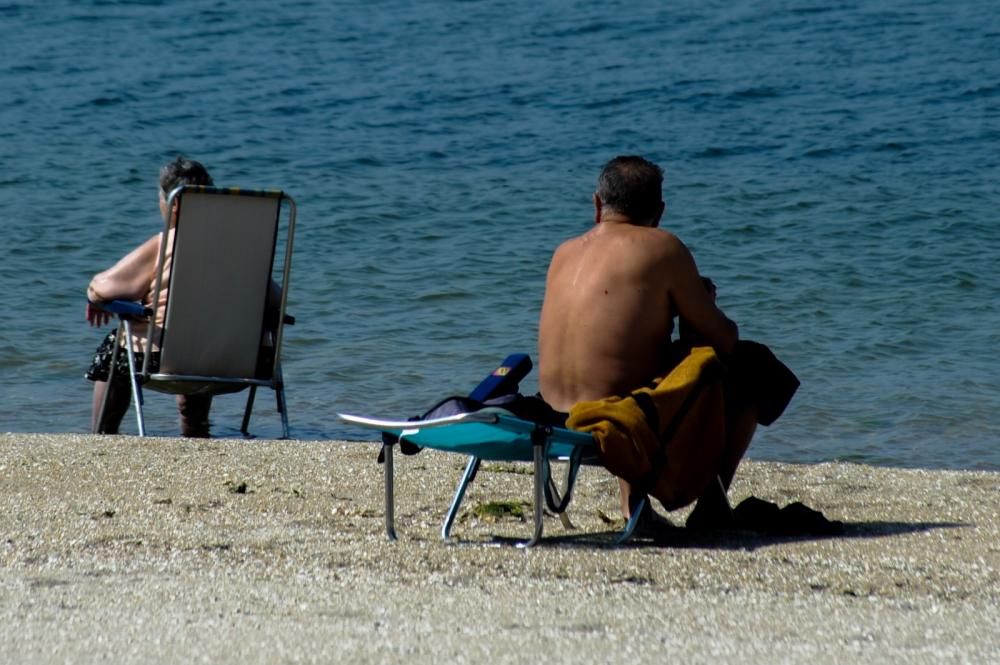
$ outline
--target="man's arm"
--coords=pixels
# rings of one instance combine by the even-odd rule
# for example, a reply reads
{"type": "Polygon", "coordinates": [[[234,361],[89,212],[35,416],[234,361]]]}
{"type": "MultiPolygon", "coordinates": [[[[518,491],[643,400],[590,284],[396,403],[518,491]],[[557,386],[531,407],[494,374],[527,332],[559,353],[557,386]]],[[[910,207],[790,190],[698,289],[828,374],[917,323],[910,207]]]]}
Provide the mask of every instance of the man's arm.
{"type": "Polygon", "coordinates": [[[696,339],[708,344],[721,354],[727,354],[732,351],[738,339],[738,326],[715,305],[714,283],[710,289],[699,273],[693,257],[685,245],[677,238],[669,262],[670,277],[669,281],[671,302],[682,323],[680,327],[683,337],[696,339]]]}

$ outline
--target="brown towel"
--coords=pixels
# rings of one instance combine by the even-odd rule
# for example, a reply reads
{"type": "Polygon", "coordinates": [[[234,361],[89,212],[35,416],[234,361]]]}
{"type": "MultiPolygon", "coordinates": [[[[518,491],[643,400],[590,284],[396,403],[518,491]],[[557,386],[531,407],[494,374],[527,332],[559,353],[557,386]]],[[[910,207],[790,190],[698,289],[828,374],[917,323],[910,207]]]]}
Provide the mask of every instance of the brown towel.
{"type": "Polygon", "coordinates": [[[684,506],[698,498],[715,476],[725,445],[725,426],[722,376],[723,366],[711,347],[695,347],[667,376],[657,381],[655,387],[638,389],[625,398],[611,397],[591,402],[581,402],[572,408],[566,425],[570,428],[591,433],[598,443],[600,459],[609,471],[654,496],[669,510],[684,506]]]}
{"type": "Polygon", "coordinates": [[[740,340],[726,362],[727,370],[727,387],[731,389],[734,398],[744,402],[756,402],[759,423],[768,426],[778,419],[792,398],[800,384],[794,373],[771,352],[769,348],[762,344],[747,340],[740,340]]]}
{"type": "Polygon", "coordinates": [[[626,396],[579,403],[572,408],[566,424],[569,428],[591,433],[598,443],[601,462],[609,471],[656,498],[670,511],[696,501],[716,477],[726,443],[725,432],[726,408],[756,402],[759,423],[769,425],[781,415],[799,385],[797,378],[765,345],[742,340],[724,364],[710,347],[676,347],[680,360],[667,376],[654,381],[654,386],[639,389],[626,396]]]}

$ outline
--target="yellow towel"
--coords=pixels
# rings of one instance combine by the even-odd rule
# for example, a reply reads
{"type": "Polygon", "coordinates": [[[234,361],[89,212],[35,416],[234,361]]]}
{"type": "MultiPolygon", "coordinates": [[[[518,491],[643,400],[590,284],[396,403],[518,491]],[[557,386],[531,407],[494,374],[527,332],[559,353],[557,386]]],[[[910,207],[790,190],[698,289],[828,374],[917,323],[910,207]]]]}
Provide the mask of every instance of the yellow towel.
{"type": "Polygon", "coordinates": [[[592,434],[598,442],[602,464],[611,472],[658,499],[668,511],[679,508],[698,499],[716,475],[725,446],[725,426],[722,378],[725,369],[711,347],[695,347],[666,377],[656,379],[653,387],[639,389],[625,397],[610,397],[596,401],[577,403],[570,412],[566,427],[592,434]]]}

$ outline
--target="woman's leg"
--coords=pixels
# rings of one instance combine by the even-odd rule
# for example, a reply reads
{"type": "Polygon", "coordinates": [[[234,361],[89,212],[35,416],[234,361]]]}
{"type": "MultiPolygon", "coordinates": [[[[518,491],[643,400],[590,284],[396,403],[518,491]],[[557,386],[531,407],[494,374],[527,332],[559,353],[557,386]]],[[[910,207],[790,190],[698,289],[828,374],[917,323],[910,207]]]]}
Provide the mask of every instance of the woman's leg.
{"type": "Polygon", "coordinates": [[[211,407],[212,395],[177,395],[177,405],[180,417],[181,435],[185,437],[202,438],[210,438],[209,412],[211,407]]]}
{"type": "Polygon", "coordinates": [[[92,402],[92,413],[91,432],[97,434],[118,434],[120,425],[129,407],[131,399],[131,387],[125,382],[113,382],[109,385],[107,381],[94,381],[94,386],[92,402]],[[102,406],[104,410],[104,416],[101,420],[102,406]],[[104,404],[106,394],[106,405],[104,404]]]}

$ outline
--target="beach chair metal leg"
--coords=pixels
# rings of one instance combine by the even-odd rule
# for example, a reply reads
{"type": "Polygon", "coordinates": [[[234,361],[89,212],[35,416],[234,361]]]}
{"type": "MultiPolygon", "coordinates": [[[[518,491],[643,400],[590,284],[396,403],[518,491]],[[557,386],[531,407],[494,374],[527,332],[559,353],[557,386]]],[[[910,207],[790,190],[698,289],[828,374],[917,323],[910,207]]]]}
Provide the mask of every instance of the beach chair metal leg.
{"type": "Polygon", "coordinates": [[[623,531],[614,542],[614,546],[620,546],[626,544],[632,537],[638,525],[639,520],[648,503],[649,498],[643,498],[632,512],[631,516],[623,531]]]}
{"type": "Polygon", "coordinates": [[[551,468],[551,461],[547,461],[545,472],[546,477],[545,500],[550,510],[557,514],[564,514],[572,498],[572,494],[581,463],[581,455],[577,452],[566,461],[566,470],[562,493],[556,483],[551,468]]]}
{"type": "Polygon", "coordinates": [[[468,462],[464,473],[460,481],[442,527],[441,536],[443,540],[447,540],[450,536],[450,532],[468,486],[472,482],[476,475],[481,463],[481,459],[472,455],[468,462]]]}
{"type": "Polygon", "coordinates": [[[287,405],[283,386],[277,391],[278,395],[277,397],[279,404],[279,410],[282,426],[282,439],[290,439],[289,428],[289,423],[287,413],[287,405]]]}
{"type": "Polygon", "coordinates": [[[251,437],[248,428],[249,422],[256,394],[256,386],[252,384],[249,388],[249,393],[240,430],[244,437],[251,437]]]}
{"type": "Polygon", "coordinates": [[[126,350],[130,376],[130,380],[136,413],[139,436],[144,437],[145,433],[144,415],[142,410],[143,402],[142,390],[137,376],[134,350],[132,346],[132,338],[131,327],[127,317],[123,322],[127,345],[126,350]]]}
{"type": "Polygon", "coordinates": [[[540,541],[543,531],[543,508],[545,500],[545,488],[547,481],[546,477],[548,432],[547,428],[540,426],[535,428],[531,435],[533,447],[534,467],[534,532],[530,540],[518,543],[518,547],[525,548],[532,547],[540,541]]]}
{"type": "Polygon", "coordinates": [[[394,482],[393,445],[384,445],[384,471],[385,493],[385,524],[387,536],[390,541],[397,541],[397,535],[394,528],[394,482]]]}
{"type": "Polygon", "coordinates": [[[287,403],[285,397],[283,378],[280,365],[275,369],[277,381],[275,388],[278,412],[281,418],[282,428],[282,439],[289,439],[289,425],[287,411],[287,403]]]}

